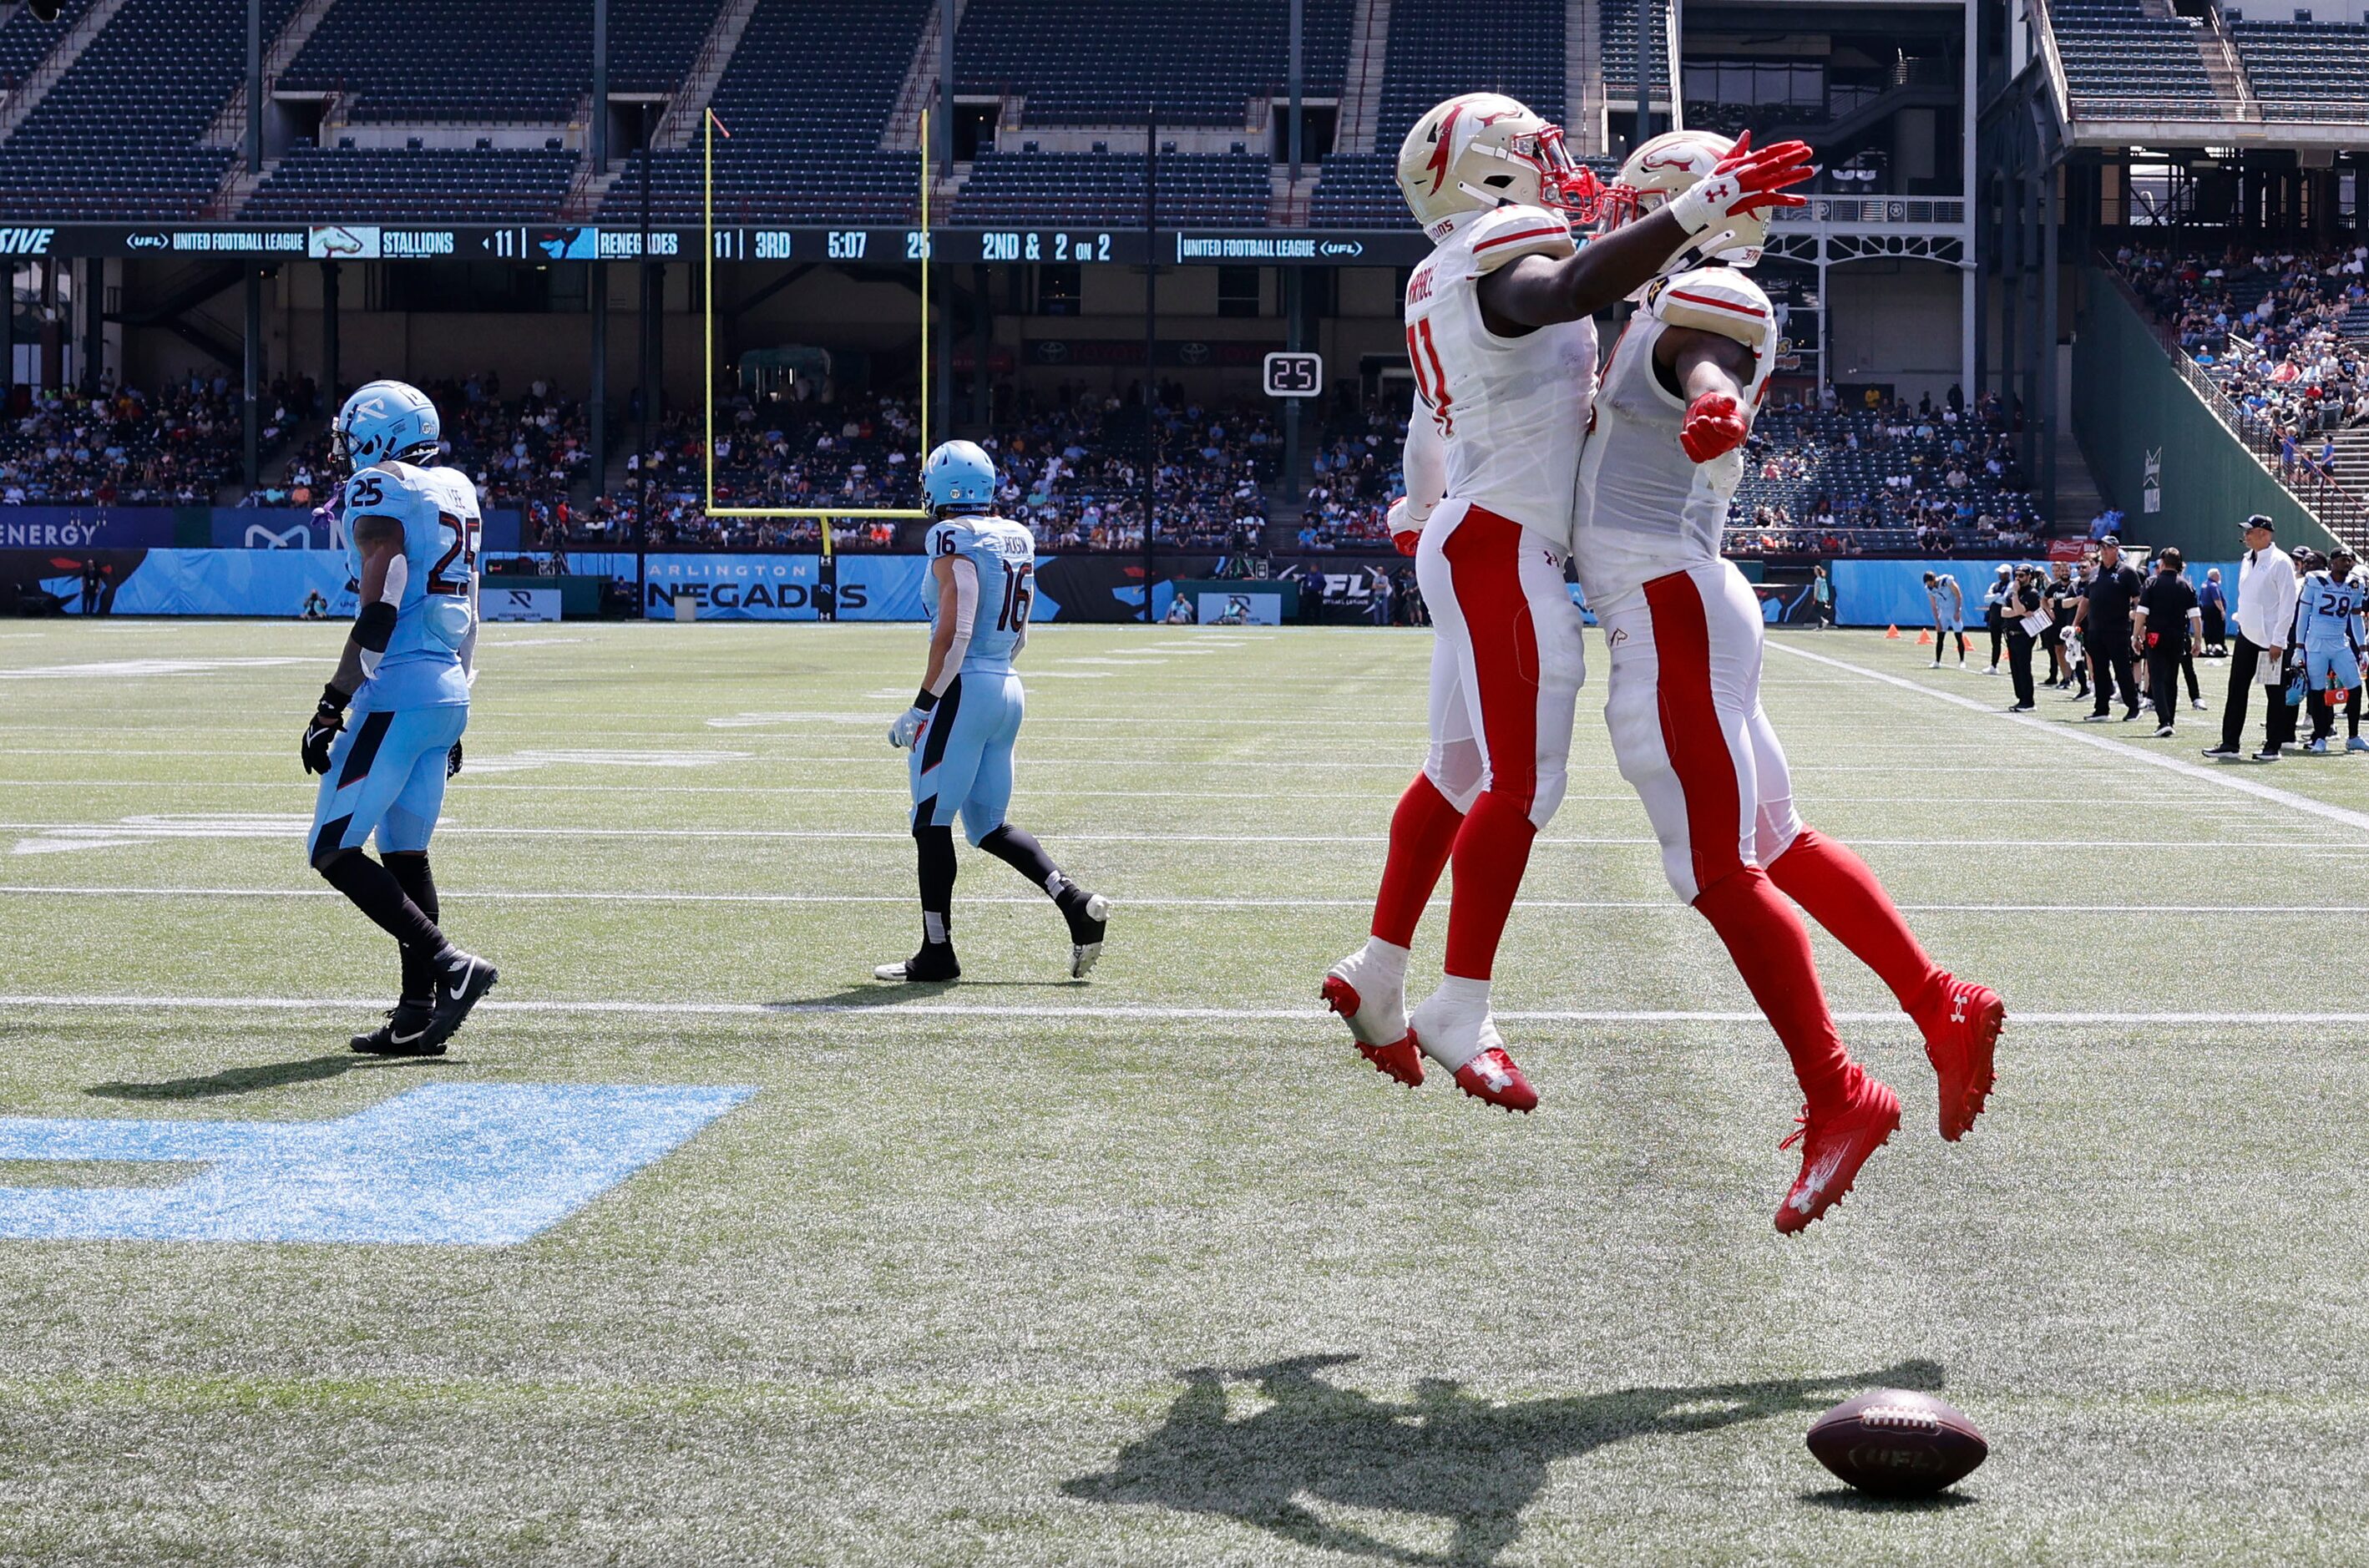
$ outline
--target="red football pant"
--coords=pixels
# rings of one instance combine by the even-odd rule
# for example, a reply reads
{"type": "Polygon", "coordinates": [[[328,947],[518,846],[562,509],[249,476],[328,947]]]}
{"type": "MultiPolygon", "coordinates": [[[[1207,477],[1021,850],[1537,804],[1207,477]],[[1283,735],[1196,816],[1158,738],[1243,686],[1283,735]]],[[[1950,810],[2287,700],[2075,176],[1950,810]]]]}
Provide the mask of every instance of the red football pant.
{"type": "Polygon", "coordinates": [[[1568,596],[1560,556],[1512,521],[1463,501],[1450,500],[1426,524],[1417,559],[1418,578],[1436,627],[1432,690],[1432,750],[1425,769],[1447,804],[1465,809],[1449,854],[1455,869],[1444,969],[1451,977],[1487,980],[1538,830],[1553,815],[1564,793],[1577,688],[1585,676],[1580,615],[1568,596]]]}
{"type": "Polygon", "coordinates": [[[1389,849],[1370,930],[1373,937],[1402,948],[1411,946],[1422,914],[1446,865],[1465,816],[1443,795],[1427,773],[1418,773],[1403,794],[1391,820],[1389,849]]]}

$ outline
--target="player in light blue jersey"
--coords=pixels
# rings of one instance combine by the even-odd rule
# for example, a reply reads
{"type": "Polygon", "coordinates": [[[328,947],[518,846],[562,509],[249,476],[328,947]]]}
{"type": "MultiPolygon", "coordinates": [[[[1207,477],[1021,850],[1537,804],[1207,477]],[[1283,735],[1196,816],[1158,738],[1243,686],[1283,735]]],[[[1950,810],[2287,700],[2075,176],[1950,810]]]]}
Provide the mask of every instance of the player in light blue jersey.
{"type": "MultiPolygon", "coordinates": [[[[2329,753],[2337,708],[2348,705],[2357,714],[2364,650],[2369,647],[2369,622],[2364,622],[2364,603],[2369,598],[2351,551],[2340,545],[2329,556],[2326,568],[2309,571],[2300,587],[2295,637],[2303,651],[2306,680],[2312,696],[2312,735],[2303,750],[2317,756],[2329,753]]],[[[2348,744],[2348,750],[2369,750],[2369,746],[2348,744]]]]}
{"type": "Polygon", "coordinates": [[[1959,668],[1965,669],[1967,658],[1967,642],[1963,628],[1964,601],[1963,589],[1953,575],[1928,571],[1923,579],[1934,622],[1936,639],[1932,668],[1941,669],[1944,655],[1952,634],[1956,640],[1959,668]]]}
{"type": "Polygon", "coordinates": [[[438,926],[441,910],[427,853],[449,777],[461,770],[476,640],[480,517],[475,490],[464,475],[419,466],[437,455],[441,426],[432,401],[406,383],[381,380],[362,386],[345,402],[332,426],[333,451],[354,468],[340,495],[360,607],[340,660],[303,737],[302,761],[321,779],[308,844],[313,867],[398,943],[402,957],[401,996],[381,1028],[350,1042],[356,1051],[385,1056],[436,1056],[498,976],[492,965],[451,944],[438,926]],[[375,833],[380,859],[363,852],[375,833]]]}
{"type": "Polygon", "coordinates": [[[1024,644],[1033,595],[1035,541],[1026,527],[993,515],[996,473],[988,453],[969,441],[951,441],[930,452],[921,477],[933,519],[926,544],[935,597],[926,674],[913,705],[890,727],[890,744],[910,750],[913,834],[917,841],[924,941],[913,958],[875,967],[878,980],[953,981],[961,974],[951,940],[950,904],[957,870],[950,830],[958,812],[968,841],[1011,864],[1052,898],[1067,921],[1071,943],[1070,975],[1082,979],[1097,961],[1104,937],[1109,901],[1071,883],[1033,836],[1005,820],[1013,778],[1013,750],[1024,709],[1024,689],[1012,663],[1024,644]]]}

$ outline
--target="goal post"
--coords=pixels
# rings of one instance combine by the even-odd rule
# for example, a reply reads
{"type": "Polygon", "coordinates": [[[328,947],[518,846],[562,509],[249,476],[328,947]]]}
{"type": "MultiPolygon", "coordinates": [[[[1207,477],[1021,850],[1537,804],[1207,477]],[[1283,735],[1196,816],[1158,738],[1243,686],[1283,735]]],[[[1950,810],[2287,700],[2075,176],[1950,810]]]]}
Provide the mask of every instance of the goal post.
{"type": "MultiPolygon", "coordinates": [[[[717,383],[715,279],[716,246],[714,204],[714,156],[715,134],[723,127],[711,107],[704,116],[703,192],[704,386],[704,513],[711,518],[758,519],[808,519],[823,521],[821,548],[826,556],[834,553],[828,520],[927,520],[926,508],[804,507],[724,507],[717,505],[715,492],[715,409],[717,383]]],[[[931,385],[930,302],[933,251],[931,213],[930,110],[923,109],[920,122],[919,178],[920,284],[919,322],[921,384],[915,475],[930,450],[931,385]]]]}

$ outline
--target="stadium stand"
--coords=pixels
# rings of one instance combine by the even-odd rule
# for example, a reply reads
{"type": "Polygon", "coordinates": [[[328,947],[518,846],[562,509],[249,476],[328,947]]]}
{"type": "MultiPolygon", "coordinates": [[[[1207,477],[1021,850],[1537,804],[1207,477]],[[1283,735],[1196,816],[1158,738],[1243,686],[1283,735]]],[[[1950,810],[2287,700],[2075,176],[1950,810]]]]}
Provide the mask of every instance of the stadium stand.
{"type": "Polygon", "coordinates": [[[242,210],[248,220],[375,221],[392,211],[419,221],[498,221],[555,215],[568,190],[578,159],[567,150],[338,149],[300,148],[290,151],[242,210]]]}
{"type": "Polygon", "coordinates": [[[1565,113],[1564,0],[1402,0],[1392,10],[1372,154],[1337,154],[1325,158],[1310,212],[1313,223],[1350,226],[1411,227],[1412,223],[1391,173],[1397,149],[1413,122],[1436,103],[1459,93],[1479,90],[1505,91],[1550,119],[1560,120],[1565,113]]]}
{"type": "MultiPolygon", "coordinates": [[[[956,35],[958,92],[1024,96],[1028,122],[1047,124],[1137,124],[1150,106],[1162,123],[1239,126],[1248,122],[1250,99],[1284,91],[1288,82],[1288,8],[1271,0],[1196,0],[1184,27],[1171,0],[971,0],[956,35]]],[[[1338,94],[1347,56],[1350,0],[1309,0],[1304,16],[1303,75],[1306,92],[1316,97],[1338,94]]]]}
{"type": "MultiPolygon", "coordinates": [[[[34,395],[21,413],[0,421],[0,505],[208,505],[238,471],[243,424],[238,398],[225,378],[176,383],[155,392],[109,387],[94,399],[70,388],[34,395]]],[[[274,382],[264,401],[266,446],[273,448],[311,406],[311,387],[274,382]]]]}
{"type": "MultiPolygon", "coordinates": [[[[880,151],[882,130],[918,40],[930,0],[760,0],[711,102],[730,137],[716,143],[716,205],[718,219],[895,223],[911,220],[917,204],[918,162],[914,153],[880,151]]],[[[695,148],[657,153],[651,162],[651,209],[665,222],[697,222],[702,212],[702,153],[695,148]]],[[[611,187],[601,215],[606,222],[631,222],[642,210],[642,168],[639,159],[630,162],[611,187]]]]}
{"type": "Polygon", "coordinates": [[[1994,400],[1981,402],[1972,413],[1903,399],[1869,410],[1775,406],[1757,416],[1746,450],[1745,476],[1733,502],[1724,548],[1733,555],[1940,553],[2030,548],[2038,537],[2035,508],[2015,454],[2008,422],[1994,400]]]}
{"type": "MultiPolygon", "coordinates": [[[[1635,94],[1638,11],[1636,0],[1598,0],[1601,38],[1601,55],[1606,91],[1610,96],[1629,98],[1633,104],[1635,94]]],[[[1665,101],[1669,88],[1666,50],[1656,47],[1648,76],[1653,98],[1665,101]]]]}
{"type": "Polygon", "coordinates": [[[2230,33],[2266,115],[2272,118],[2305,117],[2341,105],[2362,114],[2369,99],[2369,26],[2338,23],[2237,20],[2229,24],[2230,33]]]}
{"type": "Polygon", "coordinates": [[[0,91],[13,90],[48,54],[63,34],[72,31],[94,0],[64,0],[53,23],[43,23],[34,17],[29,7],[20,6],[13,10],[5,23],[0,23],[0,91]]]}
{"type": "MultiPolygon", "coordinates": [[[[956,223],[1088,222],[1140,225],[1145,203],[1142,154],[981,153],[954,207],[956,223]]],[[[1270,190],[1270,166],[1265,156],[1251,154],[1197,155],[1162,154],[1158,160],[1157,221],[1164,224],[1199,223],[1257,227],[1265,224],[1270,190]]]]}
{"type": "MultiPolygon", "coordinates": [[[[581,110],[591,70],[591,0],[338,0],[279,80],[282,89],[338,93],[342,115],[357,122],[557,122],[575,118],[581,110]],[[434,40],[435,47],[414,50],[391,44],[393,40],[434,40]]],[[[611,15],[611,90],[664,92],[679,85],[715,17],[721,0],[613,0],[611,15]]]]}
{"type": "Polygon", "coordinates": [[[2138,0],[2055,0],[2050,11],[2075,114],[2152,113],[2169,109],[2212,115],[2217,97],[2198,45],[2195,22],[2149,15],[2138,0]]]}
{"type": "MultiPolygon", "coordinates": [[[[237,86],[244,57],[243,13],[222,6],[191,7],[182,0],[126,0],[124,6],[0,148],[0,207],[46,218],[132,221],[194,216],[203,209],[230,165],[232,152],[198,145],[199,139],[237,86]]],[[[267,35],[284,26],[298,0],[263,0],[267,35]]]]}

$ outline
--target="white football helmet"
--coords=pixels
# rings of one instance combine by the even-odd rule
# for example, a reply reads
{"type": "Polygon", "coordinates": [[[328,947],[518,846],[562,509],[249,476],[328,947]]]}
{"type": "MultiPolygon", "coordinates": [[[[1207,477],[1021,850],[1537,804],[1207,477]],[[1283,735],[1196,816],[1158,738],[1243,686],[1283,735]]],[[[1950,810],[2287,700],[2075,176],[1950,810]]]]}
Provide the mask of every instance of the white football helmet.
{"type": "MultiPolygon", "coordinates": [[[[1732,139],[1710,131],[1685,130],[1666,132],[1644,142],[1624,162],[1612,185],[1604,190],[1599,203],[1602,231],[1608,231],[1652,213],[1703,180],[1735,146],[1732,139]]],[[[1661,269],[1665,275],[1690,269],[1714,258],[1740,268],[1751,268],[1761,258],[1769,229],[1766,211],[1729,213],[1699,235],[1661,269]]]]}
{"type": "Polygon", "coordinates": [[[1426,233],[1437,240],[1457,217],[1509,204],[1538,206],[1575,214],[1585,223],[1596,222],[1598,182],[1565,148],[1562,129],[1511,97],[1493,93],[1471,93],[1446,100],[1419,118],[1407,134],[1398,155],[1396,177],[1407,202],[1426,233]]]}

